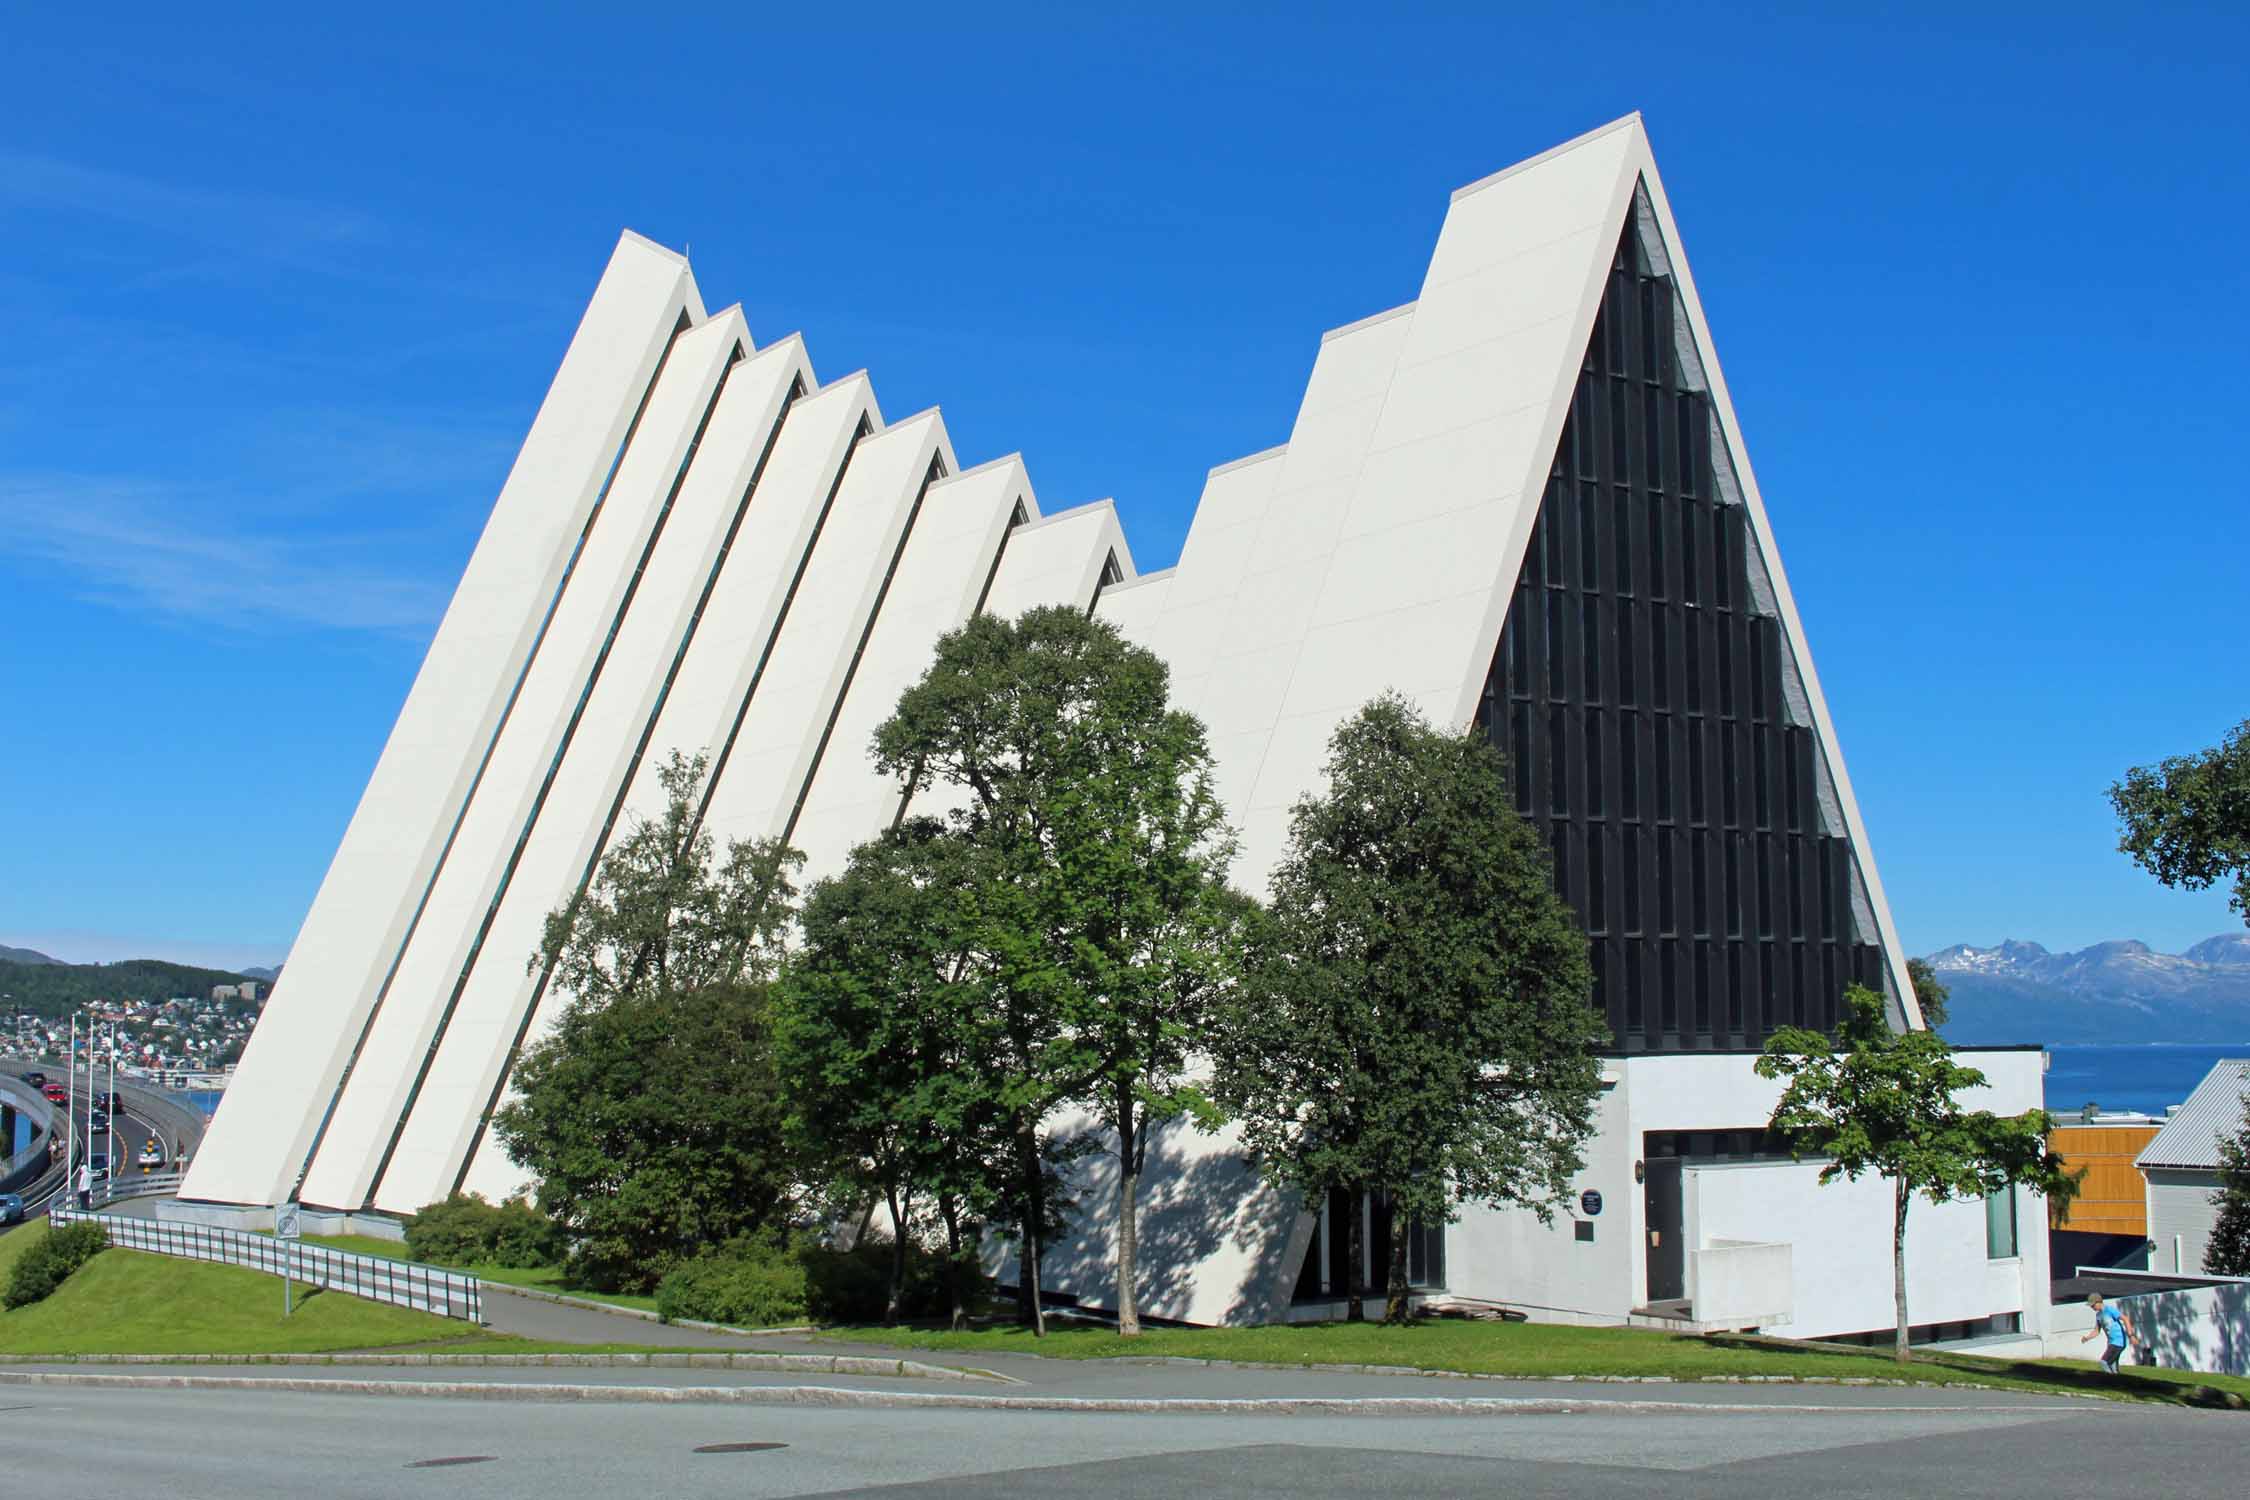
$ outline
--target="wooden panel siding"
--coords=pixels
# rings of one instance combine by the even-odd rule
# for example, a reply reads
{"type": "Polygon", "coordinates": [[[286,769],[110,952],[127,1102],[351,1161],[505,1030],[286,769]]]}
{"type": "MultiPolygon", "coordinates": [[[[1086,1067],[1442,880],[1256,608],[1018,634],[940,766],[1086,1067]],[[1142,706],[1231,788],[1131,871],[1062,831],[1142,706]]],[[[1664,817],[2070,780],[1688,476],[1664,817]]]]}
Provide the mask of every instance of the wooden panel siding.
{"type": "Polygon", "coordinates": [[[2159,1126],[2147,1125],[2061,1125],[2050,1132],[2049,1145],[2073,1169],[2084,1167],[2088,1171],[2077,1200],[2066,1208],[2057,1206],[2050,1209],[2051,1227],[2091,1233],[2147,1235],[2146,1186],[2134,1157],[2154,1138],[2159,1126]]]}

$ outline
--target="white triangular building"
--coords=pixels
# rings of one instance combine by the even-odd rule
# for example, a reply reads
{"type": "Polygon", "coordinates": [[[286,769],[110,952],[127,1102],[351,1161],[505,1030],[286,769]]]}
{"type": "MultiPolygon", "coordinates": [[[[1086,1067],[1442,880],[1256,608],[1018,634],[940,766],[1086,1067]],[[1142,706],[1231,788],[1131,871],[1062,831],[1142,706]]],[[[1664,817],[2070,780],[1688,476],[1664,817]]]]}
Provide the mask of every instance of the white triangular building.
{"type": "MultiPolygon", "coordinates": [[[[1559,886],[1586,925],[1614,1047],[1581,1196],[1553,1221],[1480,1210],[1412,1233],[1415,1277],[1429,1299],[1502,1302],[1546,1317],[1849,1334],[1888,1327],[1887,1188],[1822,1188],[1759,1137],[1775,1091],[1750,1071],[1751,1054],[1781,1024],[1832,1025],[1847,982],[1883,990],[1897,1026],[1922,1024],[1835,732],[1645,132],[1634,115],[1454,193],[1417,300],[1324,335],[1288,441],[1212,470],[1176,567],[1140,575],[1109,502],[1044,514],[1016,455],[962,468],[937,410],[886,422],[865,373],[821,383],[798,337],[758,348],[738,308],[707,315],[686,260],[628,232],[596,288],[182,1192],[177,1212],[235,1218],[290,1199],[375,1227],[462,1188],[497,1198],[527,1186],[486,1130],[515,1058],[563,998],[526,966],[545,916],[584,886],[612,834],[660,806],[653,772],[675,750],[711,758],[703,823],[721,839],[787,835],[819,879],[898,814],[900,790],[870,764],[868,738],[945,633],[973,615],[1061,603],[1090,610],[1171,664],[1175,702],[1203,717],[1242,850],[1235,879],[1262,890],[1337,723],[1382,691],[1400,691],[1440,722],[1481,725],[1510,754],[1519,808],[1551,836],[1559,886]]],[[[1144,1311],[1209,1323],[1326,1315],[1351,1280],[1339,1215],[1384,1215],[1382,1203],[1297,1204],[1259,1187],[1227,1137],[1179,1131],[1159,1144],[1143,1211],[1144,1311]]],[[[2034,1199],[1922,1210],[1913,1230],[1914,1313],[1942,1331],[2038,1332],[2047,1266],[2034,1199]]],[[[1108,1301],[1108,1190],[1094,1168],[1081,1233],[1046,1257],[1046,1283],[1094,1308],[1108,1301]]],[[[1983,1054],[1995,1108],[2039,1104],[2037,1051],[1983,1054]]]]}

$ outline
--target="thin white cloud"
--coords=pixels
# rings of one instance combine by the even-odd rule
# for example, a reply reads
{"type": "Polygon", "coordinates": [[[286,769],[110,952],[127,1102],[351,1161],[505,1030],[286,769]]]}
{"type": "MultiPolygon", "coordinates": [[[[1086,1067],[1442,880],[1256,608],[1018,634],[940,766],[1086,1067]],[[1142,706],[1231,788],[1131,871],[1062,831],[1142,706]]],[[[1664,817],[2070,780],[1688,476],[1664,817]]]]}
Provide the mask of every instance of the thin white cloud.
{"type": "Polygon", "coordinates": [[[385,238],[380,222],[363,213],[316,202],[268,194],[197,187],[0,147],[0,199],[108,219],[256,260],[300,260],[326,249],[369,246],[385,238]]]}
{"type": "Polygon", "coordinates": [[[441,580],[397,567],[364,538],[197,525],[182,493],[145,482],[89,476],[0,476],[0,549],[63,572],[81,597],[179,620],[236,628],[305,626],[426,638],[442,613],[449,591],[441,580]]]}

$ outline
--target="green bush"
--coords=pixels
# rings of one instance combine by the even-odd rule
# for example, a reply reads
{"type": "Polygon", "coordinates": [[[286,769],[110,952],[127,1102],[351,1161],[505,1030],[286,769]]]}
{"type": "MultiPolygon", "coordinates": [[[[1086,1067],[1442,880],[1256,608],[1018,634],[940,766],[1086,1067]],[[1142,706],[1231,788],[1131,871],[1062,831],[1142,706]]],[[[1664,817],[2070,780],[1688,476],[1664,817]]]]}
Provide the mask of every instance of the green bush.
{"type": "Polygon", "coordinates": [[[718,1250],[681,1263],[662,1279],[656,1292],[658,1314],[667,1321],[695,1320],[749,1327],[773,1327],[807,1320],[807,1270],[792,1247],[754,1239],[739,1239],[718,1250]]]}
{"type": "MultiPolygon", "coordinates": [[[[824,1323],[861,1324],[884,1322],[893,1249],[889,1240],[866,1238],[851,1250],[832,1249],[809,1243],[800,1245],[797,1254],[808,1275],[808,1309],[815,1319],[824,1323]]],[[[900,1319],[944,1318],[951,1310],[944,1257],[910,1245],[899,1312],[900,1319]]],[[[963,1300],[972,1307],[979,1301],[984,1277],[973,1258],[965,1255],[961,1271],[963,1300]]]]}
{"type": "Polygon", "coordinates": [[[562,1257],[561,1237],[553,1223],[521,1197],[496,1205],[474,1195],[456,1193],[442,1201],[423,1207],[406,1227],[406,1244],[412,1259],[437,1265],[462,1266],[489,1264],[520,1269],[558,1265],[562,1257]]]}
{"type": "Polygon", "coordinates": [[[58,1288],[68,1277],[110,1244],[105,1228],[97,1222],[80,1221],[59,1229],[50,1229],[37,1243],[16,1261],[0,1301],[8,1310],[39,1302],[58,1288]]]}
{"type": "MultiPolygon", "coordinates": [[[[697,1320],[760,1328],[809,1320],[832,1324],[881,1322],[884,1318],[892,1253],[889,1241],[867,1240],[851,1250],[830,1249],[807,1237],[784,1243],[768,1236],[745,1236],[672,1268],[657,1287],[658,1312],[668,1320],[697,1320]]],[[[900,1317],[905,1318],[945,1317],[951,1308],[943,1257],[910,1247],[900,1317]]],[[[963,1267],[963,1295],[973,1306],[982,1290],[982,1275],[972,1260],[963,1267]]]]}

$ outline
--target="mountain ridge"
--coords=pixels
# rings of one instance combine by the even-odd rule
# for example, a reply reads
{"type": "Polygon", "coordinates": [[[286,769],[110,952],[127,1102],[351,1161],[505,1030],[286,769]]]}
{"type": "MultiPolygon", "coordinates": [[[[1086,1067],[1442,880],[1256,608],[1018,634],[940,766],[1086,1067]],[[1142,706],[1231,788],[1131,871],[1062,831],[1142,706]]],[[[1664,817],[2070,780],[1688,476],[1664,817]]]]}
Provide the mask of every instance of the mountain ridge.
{"type": "Polygon", "coordinates": [[[2031,941],[2006,939],[1991,947],[1957,943],[1925,958],[1951,994],[1944,1034],[1954,1043],[2163,1041],[2229,1043],[2250,1037],[2250,934],[2219,934],[2176,954],[2161,953],[2139,939],[2113,939],[2059,954],[2031,941]]]}

